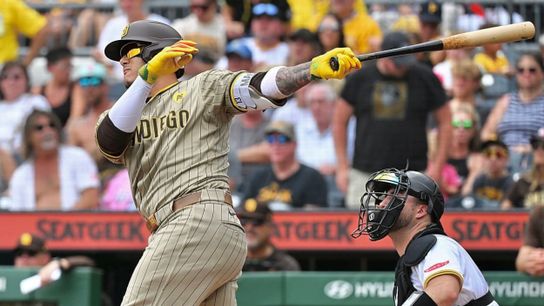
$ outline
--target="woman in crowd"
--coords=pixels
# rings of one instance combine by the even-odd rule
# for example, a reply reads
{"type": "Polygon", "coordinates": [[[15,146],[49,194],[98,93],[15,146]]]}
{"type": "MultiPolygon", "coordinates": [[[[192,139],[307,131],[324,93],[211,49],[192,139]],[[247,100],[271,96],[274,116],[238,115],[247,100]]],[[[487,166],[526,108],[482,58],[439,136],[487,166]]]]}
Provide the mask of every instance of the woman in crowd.
{"type": "MultiPolygon", "coordinates": [[[[341,19],[335,15],[331,13],[325,15],[319,24],[317,31],[318,39],[321,45],[324,53],[338,47],[346,47],[344,33],[341,19]]],[[[341,90],[345,80],[331,80],[331,85],[335,90],[338,95],[341,90]]]]}
{"type": "Polygon", "coordinates": [[[32,89],[32,93],[43,95],[48,101],[51,107],[52,111],[60,120],[63,128],[74,110],[72,106],[72,98],[75,88],[74,84],[70,79],[72,64],[71,65],[72,53],[67,47],[60,47],[49,51],[46,55],[47,69],[51,75],[51,78],[45,85],[36,87],[32,89]]]}
{"type": "Polygon", "coordinates": [[[522,54],[516,64],[516,78],[518,90],[510,94],[503,96],[492,110],[482,130],[482,138],[489,138],[496,134],[508,146],[510,154],[509,165],[512,173],[518,173],[530,168],[531,162],[531,147],[529,142],[529,138],[536,133],[538,129],[544,125],[544,67],[543,60],[540,54],[527,52],[522,54]]]}
{"type": "Polygon", "coordinates": [[[342,21],[338,17],[333,14],[329,13],[323,17],[318,27],[317,31],[319,40],[323,48],[323,51],[326,52],[335,48],[340,47],[345,47],[344,33],[342,26],[342,21]]]}
{"type": "Polygon", "coordinates": [[[28,115],[35,109],[48,110],[50,107],[47,101],[43,96],[30,94],[29,91],[30,87],[28,74],[26,69],[21,62],[6,62],[0,71],[0,114],[2,114],[2,120],[0,120],[0,147],[15,156],[20,154],[19,150],[21,145],[22,133],[24,123],[28,115]]]}

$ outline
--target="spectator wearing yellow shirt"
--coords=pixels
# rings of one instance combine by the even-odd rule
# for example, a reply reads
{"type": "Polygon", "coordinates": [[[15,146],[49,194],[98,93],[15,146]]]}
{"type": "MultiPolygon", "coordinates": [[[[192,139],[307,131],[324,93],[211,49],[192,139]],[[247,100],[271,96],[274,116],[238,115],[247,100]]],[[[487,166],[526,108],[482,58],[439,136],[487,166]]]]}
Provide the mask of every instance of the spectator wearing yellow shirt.
{"type": "Polygon", "coordinates": [[[19,52],[18,34],[22,34],[27,37],[32,39],[27,53],[23,60],[25,66],[29,65],[33,58],[39,53],[40,49],[45,43],[47,35],[47,19],[35,10],[29,7],[21,0],[5,0],[0,2],[0,44],[3,48],[0,48],[0,64],[17,59],[19,52]]]}
{"type": "MultiPolygon", "coordinates": [[[[501,50],[503,45],[500,43],[495,43],[493,44],[489,44],[482,46],[482,51],[478,53],[474,56],[474,62],[482,69],[483,73],[496,74],[508,75],[512,73],[512,68],[511,70],[510,64],[507,58],[501,50]]],[[[488,23],[481,26],[480,29],[490,28],[497,25],[488,23]]]]}
{"type": "Polygon", "coordinates": [[[377,22],[368,15],[369,14],[357,12],[354,7],[355,0],[331,0],[331,4],[330,8],[332,13],[339,17],[343,22],[343,27],[346,45],[352,49],[356,53],[365,53],[378,50],[381,42],[382,34],[381,30],[377,22]]]}
{"type": "MultiPolygon", "coordinates": [[[[291,18],[290,22],[292,30],[294,31],[298,29],[304,28],[314,32],[318,29],[319,23],[329,11],[330,9],[331,0],[287,0],[288,3],[291,9],[291,18]]],[[[356,12],[363,14],[367,14],[367,12],[364,0],[354,1],[354,8],[356,12]]]]}

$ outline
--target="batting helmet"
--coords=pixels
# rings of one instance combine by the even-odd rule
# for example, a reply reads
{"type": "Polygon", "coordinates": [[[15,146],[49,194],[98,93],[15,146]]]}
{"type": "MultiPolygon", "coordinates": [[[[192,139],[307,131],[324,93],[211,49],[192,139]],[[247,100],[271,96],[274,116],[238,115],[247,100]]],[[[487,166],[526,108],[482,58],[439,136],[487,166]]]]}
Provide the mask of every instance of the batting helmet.
{"type": "Polygon", "coordinates": [[[104,51],[106,56],[112,60],[117,61],[121,60],[123,48],[129,45],[136,45],[142,47],[141,56],[144,61],[147,62],[155,55],[164,48],[182,39],[181,35],[176,30],[170,26],[161,22],[145,20],[140,20],[129,24],[124,28],[120,39],[110,43],[106,46],[104,51]]]}
{"type": "Polygon", "coordinates": [[[359,217],[358,227],[351,236],[356,238],[363,234],[367,234],[372,241],[379,240],[385,237],[394,226],[406,202],[408,196],[413,196],[419,201],[428,205],[427,211],[432,218],[433,222],[439,223],[444,210],[444,199],[437,183],[430,177],[420,172],[414,171],[400,170],[392,168],[379,171],[371,175],[366,185],[366,191],[361,200],[361,207],[359,217]],[[380,203],[388,197],[389,201],[386,205],[380,206],[380,203]]]}

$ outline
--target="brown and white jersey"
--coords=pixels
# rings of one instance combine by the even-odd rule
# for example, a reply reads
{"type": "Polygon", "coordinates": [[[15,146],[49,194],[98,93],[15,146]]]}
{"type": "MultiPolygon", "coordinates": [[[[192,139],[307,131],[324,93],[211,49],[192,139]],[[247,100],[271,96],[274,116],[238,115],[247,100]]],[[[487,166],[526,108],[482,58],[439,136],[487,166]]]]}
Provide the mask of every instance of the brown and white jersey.
{"type": "Polygon", "coordinates": [[[128,169],[135,203],[143,216],[148,217],[165,204],[185,194],[208,188],[229,189],[227,171],[228,166],[229,132],[230,122],[233,116],[244,111],[238,107],[232,96],[231,84],[235,78],[243,72],[237,72],[210,70],[185,81],[179,82],[151,98],[144,107],[140,121],[133,135],[132,141],[122,157],[128,169]]]}

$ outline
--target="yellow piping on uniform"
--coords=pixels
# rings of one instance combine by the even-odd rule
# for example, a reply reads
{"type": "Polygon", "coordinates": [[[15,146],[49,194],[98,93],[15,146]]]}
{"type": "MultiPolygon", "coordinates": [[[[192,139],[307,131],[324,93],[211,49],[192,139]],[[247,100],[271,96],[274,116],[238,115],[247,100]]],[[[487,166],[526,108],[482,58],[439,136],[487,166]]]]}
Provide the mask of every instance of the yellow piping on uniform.
{"type": "Polygon", "coordinates": [[[154,99],[157,95],[161,94],[166,91],[178,84],[180,83],[177,81],[173,83],[169,85],[168,85],[162,89],[159,90],[156,94],[151,97],[147,103],[148,103],[154,99]]]}
{"type": "Polygon", "coordinates": [[[95,131],[95,140],[97,144],[97,146],[101,154],[107,159],[113,163],[118,164],[124,164],[124,155],[128,147],[128,145],[119,156],[116,156],[103,151],[98,141],[97,137],[97,133],[95,131]]]}
{"type": "Polygon", "coordinates": [[[234,91],[233,87],[237,79],[241,78],[243,74],[244,73],[240,73],[239,75],[234,78],[230,85],[229,94],[231,103],[235,109],[236,108],[239,111],[244,113],[247,112],[247,109],[243,109],[238,106],[234,99],[234,91]]]}
{"type": "Polygon", "coordinates": [[[462,286],[464,279],[462,275],[458,272],[454,270],[450,269],[446,269],[430,275],[426,278],[424,282],[423,287],[425,289],[430,281],[434,278],[438,276],[445,275],[452,275],[458,278],[460,285],[462,286]]]}

